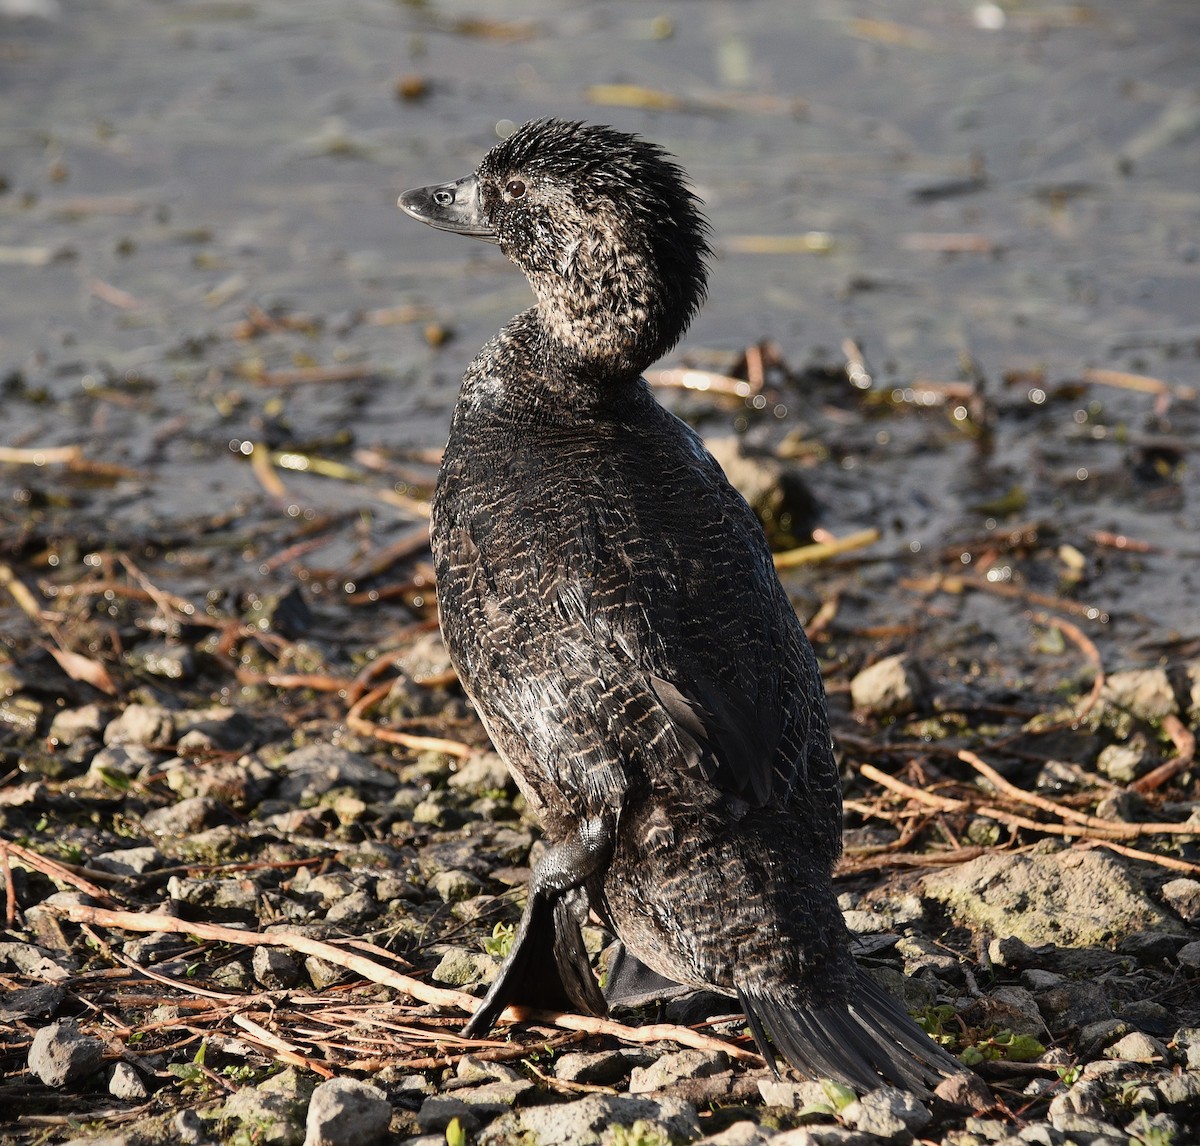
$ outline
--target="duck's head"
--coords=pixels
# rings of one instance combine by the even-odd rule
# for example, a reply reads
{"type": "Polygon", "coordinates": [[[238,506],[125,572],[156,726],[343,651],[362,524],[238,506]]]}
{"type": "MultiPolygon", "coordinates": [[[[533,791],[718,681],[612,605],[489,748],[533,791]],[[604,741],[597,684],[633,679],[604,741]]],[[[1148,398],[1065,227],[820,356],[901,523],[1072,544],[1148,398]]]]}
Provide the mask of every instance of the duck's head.
{"type": "Polygon", "coordinates": [[[398,205],[413,217],[434,227],[494,241],[526,275],[536,295],[542,328],[552,347],[586,369],[613,376],[639,373],[678,341],[706,295],[707,225],[694,195],[685,187],[683,171],[656,145],[607,127],[548,119],[527,123],[487,153],[474,173],[454,182],[407,191],[398,205]]]}

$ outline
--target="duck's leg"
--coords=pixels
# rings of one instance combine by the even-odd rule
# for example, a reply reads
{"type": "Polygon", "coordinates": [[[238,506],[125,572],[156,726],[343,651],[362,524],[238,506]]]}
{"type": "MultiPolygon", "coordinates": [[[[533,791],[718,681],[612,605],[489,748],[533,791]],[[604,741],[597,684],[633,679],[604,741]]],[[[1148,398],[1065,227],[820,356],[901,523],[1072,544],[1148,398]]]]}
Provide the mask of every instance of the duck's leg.
{"type": "Polygon", "coordinates": [[[489,1030],[503,1009],[511,1003],[526,1002],[546,1007],[572,1005],[593,1013],[605,1013],[604,999],[590,970],[579,929],[586,907],[585,897],[568,895],[602,869],[612,853],[613,831],[611,820],[603,816],[581,821],[572,834],[549,848],[535,867],[530,878],[527,902],[510,952],[482,1002],[464,1029],[465,1036],[477,1037],[489,1030]]]}

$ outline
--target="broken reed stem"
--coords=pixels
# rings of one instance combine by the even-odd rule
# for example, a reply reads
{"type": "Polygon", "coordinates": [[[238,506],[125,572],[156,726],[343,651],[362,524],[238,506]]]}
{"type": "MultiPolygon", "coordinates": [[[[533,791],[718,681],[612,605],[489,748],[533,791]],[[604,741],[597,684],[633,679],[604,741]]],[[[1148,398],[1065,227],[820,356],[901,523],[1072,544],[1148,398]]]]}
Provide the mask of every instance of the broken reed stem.
{"type": "Polygon", "coordinates": [[[1200,875],[1200,864],[1193,863],[1176,858],[1147,852],[1122,845],[1110,840],[1092,840],[1081,846],[1094,847],[1102,847],[1129,858],[1153,863],[1184,874],[1200,875]]]}
{"type": "Polygon", "coordinates": [[[465,742],[444,738],[411,734],[384,727],[366,719],[363,715],[365,710],[382,699],[391,691],[392,682],[388,682],[364,694],[349,709],[346,716],[347,726],[353,731],[385,742],[399,745],[415,751],[429,751],[440,752],[460,758],[468,757],[476,751],[465,742]]]}
{"type": "Polygon", "coordinates": [[[299,1067],[308,1069],[327,1079],[334,1077],[334,1072],[324,1064],[306,1057],[299,1048],[288,1042],[246,1016],[241,1014],[235,1014],[230,1018],[239,1027],[254,1041],[267,1048],[280,1060],[299,1067]]]}
{"type": "Polygon", "coordinates": [[[776,569],[787,569],[828,559],[858,549],[867,547],[878,541],[881,535],[877,528],[867,528],[830,541],[810,544],[774,554],[773,558],[776,569]]]}
{"type": "MultiPolygon", "coordinates": [[[[238,945],[283,947],[316,957],[342,967],[370,981],[393,988],[417,1000],[439,1006],[453,1007],[473,1014],[481,1001],[466,993],[432,986],[334,945],[286,931],[265,935],[214,924],[184,921],[161,913],[141,913],[67,904],[57,910],[70,921],[145,933],[163,931],[238,945]]],[[[507,1008],[500,1020],[544,1023],[565,1030],[611,1036],[631,1043],[650,1043],[667,1040],[699,1049],[724,1051],[728,1056],[757,1064],[762,1061],[758,1055],[727,1042],[683,1027],[663,1023],[634,1028],[604,1018],[514,1007],[507,1008]]]]}
{"type": "MultiPolygon", "coordinates": [[[[1006,781],[974,754],[964,750],[957,755],[988,778],[1002,794],[1051,813],[1069,822],[1065,824],[1037,821],[1021,815],[975,801],[939,796],[905,783],[867,763],[859,764],[860,774],[897,793],[940,811],[970,812],[1013,827],[1042,832],[1047,834],[1105,842],[1155,835],[1200,836],[1200,825],[1156,822],[1131,824],[1089,816],[1062,807],[1018,788],[1006,781]]],[[[1141,853],[1141,857],[1154,858],[1152,853],[1141,853]]],[[[1173,867],[1174,863],[1164,861],[1164,866],[1173,867]]]]}
{"type": "Polygon", "coordinates": [[[1131,790],[1143,794],[1159,787],[1191,765],[1195,757],[1196,740],[1194,735],[1175,714],[1169,714],[1162,719],[1162,726],[1171,738],[1177,749],[1177,755],[1128,785],[1131,790]]]}
{"type": "Polygon", "coordinates": [[[83,893],[103,901],[112,902],[112,897],[110,893],[81,875],[71,868],[37,852],[7,840],[0,839],[0,855],[4,856],[5,868],[14,859],[54,880],[75,888],[83,893]]]}
{"type": "Polygon", "coordinates": [[[899,780],[868,763],[859,763],[858,768],[860,774],[897,793],[940,811],[968,811],[971,806],[968,801],[935,795],[899,780]]]}

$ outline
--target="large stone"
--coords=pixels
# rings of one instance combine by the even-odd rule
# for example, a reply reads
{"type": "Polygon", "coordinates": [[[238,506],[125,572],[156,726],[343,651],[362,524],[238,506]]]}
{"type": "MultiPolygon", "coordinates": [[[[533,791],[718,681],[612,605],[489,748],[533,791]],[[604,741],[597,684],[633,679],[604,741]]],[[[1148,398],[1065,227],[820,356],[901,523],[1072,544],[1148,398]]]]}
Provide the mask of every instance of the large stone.
{"type": "Polygon", "coordinates": [[[1187,878],[1178,878],[1169,881],[1163,885],[1161,890],[1164,901],[1179,914],[1184,921],[1194,926],[1200,923],[1200,881],[1187,878]]]}
{"type": "Polygon", "coordinates": [[[367,797],[395,790],[399,783],[396,777],[378,767],[364,756],[324,743],[315,743],[293,751],[278,761],[276,768],[282,777],[278,790],[279,798],[295,805],[311,804],[320,796],[336,788],[350,788],[367,797]]]}
{"type": "Polygon", "coordinates": [[[65,1020],[40,1028],[35,1035],[29,1049],[27,1063],[29,1070],[47,1086],[62,1087],[91,1075],[99,1069],[103,1060],[104,1044],[101,1039],[84,1034],[72,1020],[65,1020]]]}
{"type": "Polygon", "coordinates": [[[348,1078],[334,1078],[321,1083],[314,1091],[308,1108],[304,1146],[366,1146],[379,1140],[386,1134],[391,1117],[391,1107],[382,1091],[364,1082],[348,1078]]]}
{"type": "Polygon", "coordinates": [[[918,709],[926,703],[929,691],[928,678],[918,663],[903,654],[884,658],[859,672],[851,681],[851,698],[856,710],[880,717],[891,717],[905,715],[918,709]]]}
{"type": "Polygon", "coordinates": [[[106,726],[103,737],[105,745],[132,744],[147,746],[168,746],[174,740],[174,721],[172,713],[164,708],[152,705],[131,704],[115,719],[106,726]]]}
{"type": "Polygon", "coordinates": [[[864,1095],[841,1111],[841,1117],[852,1127],[888,1140],[909,1141],[912,1132],[928,1125],[932,1119],[931,1114],[913,1095],[893,1087],[881,1087],[864,1095]]]}
{"type": "Polygon", "coordinates": [[[930,874],[922,881],[926,894],[946,904],[955,915],[996,936],[1014,936],[1031,945],[1053,943],[1064,946],[1082,946],[1112,942],[1132,933],[1149,930],[1180,931],[1182,926],[1154,903],[1119,862],[1100,852],[1067,850],[1021,855],[986,855],[952,869],[930,874]]]}
{"type": "Polygon", "coordinates": [[[690,1049],[663,1055],[650,1065],[633,1069],[628,1088],[630,1094],[649,1093],[685,1080],[710,1077],[729,1069],[728,1057],[724,1052],[695,1049],[690,1049]]]}
{"type": "Polygon", "coordinates": [[[152,810],[142,817],[142,826],[147,831],[164,838],[191,836],[204,829],[228,822],[233,818],[221,803],[210,797],[190,797],[172,805],[152,810]]]}
{"type": "Polygon", "coordinates": [[[609,1146],[617,1136],[615,1127],[625,1127],[627,1140],[635,1140],[638,1133],[647,1138],[656,1133],[673,1143],[692,1141],[700,1136],[700,1127],[695,1107],[679,1100],[667,1098],[657,1101],[646,1098],[617,1095],[591,1095],[576,1102],[532,1107],[507,1113],[492,1122],[480,1132],[477,1139],[479,1146],[506,1146],[513,1142],[553,1143],[557,1146],[609,1146]]]}
{"type": "Polygon", "coordinates": [[[236,1091],[225,1103],[221,1111],[222,1120],[239,1124],[246,1133],[253,1136],[252,1140],[264,1146],[298,1146],[304,1139],[305,1130],[304,1119],[314,1087],[312,1080],[300,1075],[290,1067],[255,1087],[247,1086],[236,1091]]]}
{"type": "Polygon", "coordinates": [[[1178,711],[1178,705],[1166,668],[1156,666],[1149,668],[1124,670],[1111,673],[1106,677],[1101,696],[1102,702],[1112,705],[1141,720],[1152,723],[1178,711]]]}

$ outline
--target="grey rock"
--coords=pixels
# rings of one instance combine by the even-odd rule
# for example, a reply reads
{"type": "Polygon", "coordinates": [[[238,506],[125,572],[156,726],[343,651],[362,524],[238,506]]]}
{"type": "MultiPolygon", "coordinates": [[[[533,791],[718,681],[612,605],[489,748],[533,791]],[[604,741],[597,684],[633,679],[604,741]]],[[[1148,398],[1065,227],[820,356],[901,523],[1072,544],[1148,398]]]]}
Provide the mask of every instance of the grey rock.
{"type": "Polygon", "coordinates": [[[0,1022],[8,1023],[18,1019],[27,1020],[33,1018],[48,1017],[55,1012],[65,996],[65,989],[54,982],[6,992],[0,996],[0,1022]]]}
{"type": "Polygon", "coordinates": [[[1056,1036],[1071,1027],[1080,1027],[1110,1019],[1113,1015],[1110,1005],[1101,987],[1096,983],[1088,981],[1078,982],[1065,980],[1036,993],[1038,1005],[1050,1031],[1056,1036]]]}
{"type": "Polygon", "coordinates": [[[347,974],[346,970],[338,965],[315,956],[310,955],[304,959],[304,967],[307,974],[314,987],[318,990],[323,990],[340,981],[347,974]]]}
{"type": "Polygon", "coordinates": [[[103,740],[106,745],[129,744],[148,746],[162,746],[171,744],[174,739],[174,721],[172,713],[167,709],[154,705],[131,704],[115,719],[105,727],[103,740]]]}
{"type": "Polygon", "coordinates": [[[304,894],[320,896],[323,906],[327,908],[337,901],[353,892],[358,887],[351,877],[343,873],[334,872],[312,877],[303,887],[304,894]]]}
{"type": "Polygon", "coordinates": [[[745,1120],[735,1122],[719,1133],[700,1139],[696,1146],[761,1146],[771,1140],[771,1134],[752,1121],[745,1120]]]}
{"type": "Polygon", "coordinates": [[[864,908],[853,908],[843,912],[844,920],[852,932],[859,935],[893,931],[923,918],[924,909],[917,895],[901,895],[875,900],[864,908]]]}
{"type": "Polygon", "coordinates": [[[244,991],[249,989],[254,981],[250,969],[243,960],[234,960],[220,965],[212,969],[211,973],[213,981],[220,986],[236,991],[244,991]]]}
{"type": "Polygon", "coordinates": [[[155,932],[144,935],[136,936],[122,944],[123,953],[136,962],[143,965],[161,962],[178,953],[187,946],[186,938],[177,934],[162,932],[155,932]]]}
{"type": "Polygon", "coordinates": [[[1152,723],[1159,721],[1166,715],[1179,712],[1177,702],[1166,668],[1156,666],[1149,668],[1124,670],[1111,673],[1106,677],[1101,697],[1102,702],[1116,707],[1140,720],[1152,723]]]}
{"type": "Polygon", "coordinates": [[[153,846],[142,846],[101,853],[88,860],[87,867],[100,871],[123,875],[134,874],[144,874],[164,865],[165,859],[161,852],[153,846]]]}
{"type": "Polygon", "coordinates": [[[609,1085],[616,1082],[630,1073],[632,1066],[630,1058],[619,1051],[601,1051],[597,1052],[571,1052],[560,1057],[554,1065],[555,1076],[564,1081],[594,1084],[609,1085]]]}
{"type": "Polygon", "coordinates": [[[1200,1028],[1182,1028],[1176,1032],[1172,1044],[1188,1070],[1200,1071],[1200,1028]]]}
{"type": "Polygon", "coordinates": [[[758,1088],[764,1103],[768,1106],[774,1106],[797,1110],[828,1108],[831,1112],[836,1109],[835,1098],[825,1083],[814,1080],[806,1080],[799,1083],[771,1077],[758,1080],[758,1088]]]}
{"type": "Polygon", "coordinates": [[[935,1005],[937,992],[933,986],[923,979],[909,977],[891,967],[879,966],[871,969],[869,973],[873,979],[902,1004],[904,1008],[910,1012],[918,1012],[935,1005]]]}
{"type": "Polygon", "coordinates": [[[1120,1015],[1138,1029],[1155,1036],[1169,1036],[1175,1029],[1179,1014],[1153,999],[1142,998],[1125,1000],[1121,1005],[1120,1015]]]}
{"type": "Polygon", "coordinates": [[[109,1093],[120,1100],[139,1101],[148,1097],[148,1090],[139,1072],[128,1062],[119,1062],[114,1065],[109,1078],[109,1093]]]}
{"type": "Polygon", "coordinates": [[[432,878],[429,885],[445,903],[452,903],[472,898],[482,892],[484,887],[482,881],[469,872],[460,870],[450,870],[440,872],[432,878]]]}
{"type": "Polygon", "coordinates": [[[473,952],[468,949],[455,947],[447,951],[431,974],[434,980],[450,986],[462,987],[482,981],[490,982],[498,969],[499,963],[494,957],[481,953],[473,952]]]}
{"type": "Polygon", "coordinates": [[[430,825],[440,827],[448,826],[448,811],[443,802],[442,795],[435,790],[413,807],[411,817],[414,824],[430,825]]]}
{"type": "Polygon", "coordinates": [[[73,960],[64,955],[50,951],[31,943],[15,942],[0,942],[0,960],[11,964],[15,969],[38,979],[51,982],[65,978],[75,969],[73,960]]]}
{"type": "Polygon", "coordinates": [[[665,1054],[648,1066],[635,1068],[632,1072],[628,1089],[630,1094],[641,1094],[655,1091],[684,1080],[710,1077],[729,1069],[728,1056],[722,1051],[710,1051],[698,1049],[689,1049],[683,1051],[665,1054]]]}
{"type": "Polygon", "coordinates": [[[971,1117],[965,1120],[965,1129],[967,1133],[972,1135],[978,1140],[986,1142],[999,1142],[1007,1136],[1009,1124],[1000,1120],[975,1117],[971,1117]]]}
{"type": "Polygon", "coordinates": [[[1030,990],[1036,992],[1048,990],[1066,982],[1067,976],[1058,972],[1036,968],[1032,968],[1023,972],[1021,976],[1022,983],[1030,990]]]}
{"type": "Polygon", "coordinates": [[[1186,1140],[1183,1136],[1184,1128],[1175,1118],[1164,1112],[1151,1115],[1141,1114],[1125,1127],[1125,1133],[1128,1137],[1126,1142],[1143,1143],[1156,1142],[1182,1145],[1186,1140]]]}
{"type": "Polygon", "coordinates": [[[1052,1124],[1061,1129],[1056,1120],[1060,1120],[1070,1115],[1080,1115],[1094,1118],[1104,1116],[1106,1089],[1102,1082],[1095,1079],[1083,1079],[1061,1094],[1057,1095],[1051,1100],[1048,1110],[1048,1116],[1052,1124]]]}
{"type": "Polygon", "coordinates": [[[947,871],[933,873],[923,878],[924,891],[975,926],[995,934],[1018,937],[1031,946],[1050,942],[1070,947],[1103,944],[1135,932],[1148,930],[1179,931],[1181,925],[1151,901],[1121,863],[1097,850],[1087,851],[1064,850],[1018,856],[989,854],[947,871]]]}
{"type": "Polygon", "coordinates": [[[27,1060],[28,1069],[48,1087],[62,1087],[85,1078],[99,1070],[103,1060],[104,1044],[101,1039],[82,1033],[74,1021],[65,1020],[40,1028],[35,1035],[29,1048],[27,1060]]]}
{"type": "Polygon", "coordinates": [[[988,1087],[982,1078],[973,1071],[965,1070],[942,1080],[935,1088],[935,1096],[947,1104],[969,1110],[981,1110],[991,1107],[994,1103],[994,1099],[988,1087]]]}
{"type": "Polygon", "coordinates": [[[910,976],[929,969],[941,982],[958,983],[963,981],[963,962],[959,956],[947,951],[944,947],[918,935],[902,935],[894,946],[905,958],[904,973],[910,976]]]}
{"type": "Polygon", "coordinates": [[[496,752],[484,752],[470,758],[461,765],[450,777],[448,783],[451,788],[462,790],[473,793],[498,790],[503,792],[512,786],[511,774],[502,758],[496,752]]]}
{"type": "Polygon", "coordinates": [[[1068,1111],[1056,1115],[1051,1112],[1050,1119],[1051,1125],[1069,1137],[1084,1135],[1111,1137],[1119,1141],[1125,1141],[1124,1136],[1119,1128],[1099,1118],[1068,1111]]]}
{"type": "Polygon", "coordinates": [[[372,789],[377,794],[389,793],[399,786],[397,778],[374,764],[364,756],[325,743],[316,743],[299,748],[280,759],[275,766],[281,778],[278,789],[279,798],[293,804],[311,803],[323,794],[335,788],[349,787],[368,799],[372,789]]]}
{"type": "Polygon", "coordinates": [[[275,779],[274,773],[259,761],[244,757],[236,761],[228,760],[201,764],[196,761],[177,757],[160,764],[168,786],[181,798],[209,796],[230,807],[247,808],[258,805],[275,779]]]}
{"type": "Polygon", "coordinates": [[[473,1114],[483,1120],[493,1118],[504,1113],[523,1099],[535,1094],[537,1086],[529,1079],[520,1078],[510,1081],[494,1081],[475,1086],[456,1088],[451,1096],[466,1104],[473,1114]]]}
{"type": "Polygon", "coordinates": [[[898,1143],[907,1143],[912,1141],[912,1134],[901,1120],[885,1108],[866,1107],[857,1101],[846,1108],[840,1113],[852,1127],[871,1137],[872,1140],[882,1140],[898,1143]]]}
{"type": "Polygon", "coordinates": [[[128,651],[126,658],[131,667],[151,675],[171,680],[182,681],[190,679],[195,673],[194,657],[190,648],[164,641],[145,641],[128,651]]]}
{"type": "Polygon", "coordinates": [[[421,637],[404,650],[395,663],[409,680],[419,683],[446,676],[454,671],[450,658],[439,632],[433,631],[421,637]]]}
{"type": "Polygon", "coordinates": [[[94,777],[109,776],[120,776],[133,778],[151,771],[157,771],[159,765],[165,758],[163,753],[139,744],[116,744],[99,751],[93,756],[89,765],[89,774],[94,777]]]}
{"type": "Polygon", "coordinates": [[[921,1130],[932,1122],[932,1115],[912,1094],[898,1088],[884,1086],[869,1092],[841,1111],[842,1118],[851,1125],[866,1132],[895,1140],[908,1139],[913,1132],[921,1130]]]}
{"type": "Polygon", "coordinates": [[[269,989],[287,988],[294,986],[300,981],[302,972],[298,960],[289,952],[281,948],[265,946],[255,946],[251,961],[252,971],[257,982],[269,989]]]}
{"type": "Polygon", "coordinates": [[[1129,1033],[1131,1029],[1130,1025],[1123,1020],[1112,1018],[1084,1025],[1077,1037],[1077,1043],[1081,1057],[1085,1059],[1091,1059],[1103,1053],[1108,1046],[1129,1033]]]}
{"type": "Polygon", "coordinates": [[[1130,1062],[1151,1063],[1165,1062],[1167,1058],[1166,1049],[1158,1040],[1140,1031],[1135,1031],[1126,1035],[1108,1047],[1104,1052],[1106,1057],[1130,1062]]]}
{"type": "Polygon", "coordinates": [[[1186,922],[1193,925],[1200,924],[1200,881],[1186,878],[1178,878],[1165,883],[1161,889],[1164,901],[1186,922]]]}
{"type": "Polygon", "coordinates": [[[167,887],[169,897],[181,902],[250,915],[257,914],[258,901],[258,888],[252,881],[244,880],[209,878],[189,879],[177,876],[170,876],[167,887]]]}
{"type": "Polygon", "coordinates": [[[1136,779],[1144,769],[1145,752],[1143,744],[1132,738],[1127,742],[1111,744],[1102,749],[1097,758],[1096,765],[1098,771],[1109,779],[1117,783],[1126,784],[1136,779]]]}
{"type": "Polygon", "coordinates": [[[443,1134],[451,1121],[457,1119],[464,1130],[473,1133],[479,1128],[480,1118],[467,1103],[454,1096],[433,1095],[425,1099],[417,1114],[417,1125],[422,1134],[438,1133],[443,1134]]]}
{"type": "Polygon", "coordinates": [[[376,917],[379,912],[379,906],[372,895],[365,890],[359,889],[336,901],[328,910],[326,918],[329,923],[352,929],[376,917]]]}
{"type": "Polygon", "coordinates": [[[1125,936],[1120,942],[1117,949],[1122,954],[1131,955],[1143,962],[1174,958],[1176,953],[1187,941],[1186,935],[1176,931],[1141,931],[1125,936]]]}
{"type": "Polygon", "coordinates": [[[697,1113],[690,1104],[669,1098],[658,1101],[642,1097],[590,1095],[576,1102],[531,1107],[506,1113],[489,1124],[478,1136],[479,1146],[506,1146],[511,1142],[529,1140],[561,1146],[596,1146],[612,1141],[612,1127],[639,1128],[645,1135],[656,1131],[673,1141],[690,1141],[701,1136],[697,1113]]]}
{"type": "Polygon", "coordinates": [[[197,1111],[192,1108],[177,1112],[170,1120],[173,1141],[185,1146],[200,1146],[210,1140],[204,1122],[197,1111]]]}
{"type": "Polygon", "coordinates": [[[234,709],[222,707],[193,710],[177,714],[175,720],[177,732],[176,751],[184,755],[207,751],[244,751],[254,744],[259,725],[246,715],[234,709]]]}
{"type": "Polygon", "coordinates": [[[48,734],[50,743],[65,747],[70,746],[83,739],[91,737],[99,737],[105,723],[105,718],[99,706],[95,704],[89,704],[76,708],[59,711],[52,720],[48,734]]]}
{"type": "Polygon", "coordinates": [[[1038,965],[1041,960],[1041,952],[1015,936],[1005,936],[1000,938],[993,939],[989,942],[988,953],[990,961],[996,965],[1017,969],[1038,965]]]}
{"type": "Polygon", "coordinates": [[[364,1082],[348,1078],[334,1078],[321,1083],[314,1091],[308,1107],[304,1146],[367,1146],[381,1139],[387,1132],[392,1112],[390,1104],[381,1090],[364,1082]]]}
{"type": "Polygon", "coordinates": [[[1195,1108],[1200,1107],[1200,1071],[1189,1070],[1179,1074],[1170,1074],[1160,1077],[1157,1082],[1157,1088],[1165,1105],[1172,1107],[1179,1107],[1195,1108]]]}
{"type": "Polygon", "coordinates": [[[904,654],[887,657],[860,671],[851,681],[851,697],[855,710],[880,717],[891,717],[905,715],[922,707],[928,702],[929,686],[926,674],[916,661],[904,654]]]}
{"type": "Polygon", "coordinates": [[[142,826],[147,831],[163,837],[176,837],[193,835],[200,830],[230,821],[230,815],[218,801],[209,797],[192,797],[171,805],[148,812],[142,818],[142,826]]]}
{"type": "Polygon", "coordinates": [[[314,1082],[289,1068],[254,1087],[246,1086],[232,1094],[221,1109],[220,1115],[223,1122],[236,1122],[264,1146],[300,1146],[304,1139],[306,1110],[315,1087],[314,1082]]]}
{"type": "Polygon", "coordinates": [[[1010,1030],[1018,1034],[1031,1035],[1035,1037],[1044,1036],[1046,1029],[1034,994],[1026,987],[1015,985],[1004,985],[996,988],[987,995],[973,1000],[962,1012],[964,1018],[974,1026],[991,1027],[1010,1030]]]}
{"type": "Polygon", "coordinates": [[[1046,1123],[1036,1122],[1022,1128],[1017,1137],[1021,1143],[1026,1143],[1030,1146],[1062,1146],[1065,1140],[1065,1134],[1046,1123]]]}
{"type": "Polygon", "coordinates": [[[877,1136],[861,1130],[838,1126],[814,1125],[798,1128],[778,1134],[770,1139],[771,1146],[880,1146],[881,1139],[877,1136]]]}
{"type": "Polygon", "coordinates": [[[493,1062],[481,1059],[476,1056],[467,1054],[460,1059],[455,1070],[455,1078],[461,1081],[476,1084],[486,1082],[514,1082],[523,1081],[523,1076],[514,1068],[503,1062],[493,1062]]]}

